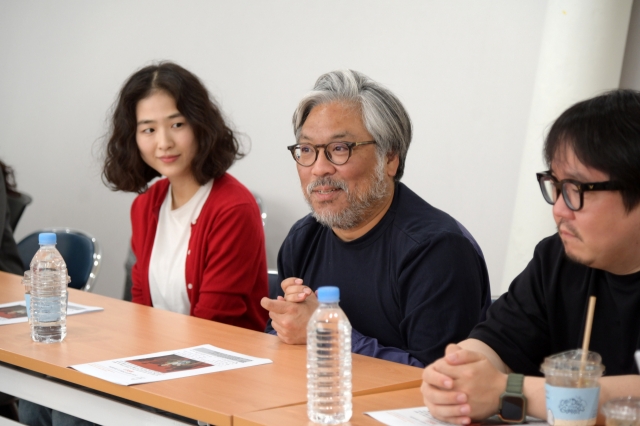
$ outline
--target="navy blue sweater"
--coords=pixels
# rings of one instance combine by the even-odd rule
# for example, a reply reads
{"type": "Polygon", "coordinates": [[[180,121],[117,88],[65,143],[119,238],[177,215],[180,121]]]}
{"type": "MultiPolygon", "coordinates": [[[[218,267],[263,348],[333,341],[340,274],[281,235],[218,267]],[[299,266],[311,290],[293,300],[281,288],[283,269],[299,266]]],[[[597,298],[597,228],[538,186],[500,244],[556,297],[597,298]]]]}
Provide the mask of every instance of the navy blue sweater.
{"type": "Polygon", "coordinates": [[[417,366],[423,366],[443,356],[446,344],[465,339],[473,327],[482,319],[490,303],[490,291],[487,270],[481,251],[469,233],[451,216],[431,206],[400,182],[396,187],[392,205],[381,221],[365,235],[353,241],[345,242],[339,239],[332,230],[320,224],[310,215],[298,221],[291,229],[280,250],[278,257],[278,271],[280,280],[291,277],[303,278],[305,284],[314,290],[321,286],[334,285],[340,288],[340,304],[353,326],[352,352],[417,366]]]}

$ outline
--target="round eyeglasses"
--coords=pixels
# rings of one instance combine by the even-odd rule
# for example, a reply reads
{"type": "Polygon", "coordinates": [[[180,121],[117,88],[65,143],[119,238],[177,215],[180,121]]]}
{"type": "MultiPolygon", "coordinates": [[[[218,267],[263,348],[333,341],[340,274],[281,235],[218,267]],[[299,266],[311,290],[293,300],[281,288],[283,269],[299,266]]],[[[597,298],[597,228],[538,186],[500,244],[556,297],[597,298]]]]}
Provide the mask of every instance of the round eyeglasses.
{"type": "Polygon", "coordinates": [[[621,185],[617,182],[612,181],[584,183],[570,179],[566,179],[559,181],[552,175],[550,171],[537,173],[537,178],[544,198],[549,204],[554,205],[561,192],[565,203],[570,210],[577,211],[583,207],[584,192],[590,191],[619,190],[623,189],[621,185]]]}
{"type": "Polygon", "coordinates": [[[365,141],[363,142],[333,142],[326,144],[320,144],[316,145],[305,143],[292,145],[287,147],[296,162],[304,167],[308,167],[314,164],[317,160],[320,148],[323,148],[326,158],[332,163],[336,165],[343,165],[348,161],[352,153],[354,147],[362,145],[376,144],[376,141],[365,141]]]}

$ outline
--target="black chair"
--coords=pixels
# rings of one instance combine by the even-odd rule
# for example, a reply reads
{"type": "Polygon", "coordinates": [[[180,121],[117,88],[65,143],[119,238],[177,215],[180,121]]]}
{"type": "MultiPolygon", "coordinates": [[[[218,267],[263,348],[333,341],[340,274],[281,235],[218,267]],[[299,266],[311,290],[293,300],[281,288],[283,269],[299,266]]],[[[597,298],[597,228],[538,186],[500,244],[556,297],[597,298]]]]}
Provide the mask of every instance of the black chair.
{"type": "Polygon", "coordinates": [[[254,193],[252,193],[259,208],[261,218],[263,226],[264,227],[266,227],[267,215],[267,211],[266,206],[262,199],[258,194],[254,193]]]}
{"type": "Polygon", "coordinates": [[[271,299],[275,299],[277,298],[277,294],[280,288],[280,282],[278,278],[278,274],[276,270],[268,270],[268,276],[269,294],[269,298],[271,299]]]}
{"type": "Polygon", "coordinates": [[[95,238],[83,232],[66,228],[55,228],[51,229],[42,229],[31,234],[22,239],[18,244],[18,250],[23,263],[25,270],[29,269],[30,262],[39,248],[38,237],[41,232],[54,232],[57,236],[57,240],[56,247],[64,259],[67,267],[68,274],[71,279],[69,287],[86,291],[91,291],[95,283],[101,262],[101,250],[100,246],[95,238]]]}
{"type": "MultiPolygon", "coordinates": [[[[278,278],[277,270],[268,270],[269,298],[274,299],[277,297],[277,293],[280,288],[280,282],[278,278]]],[[[266,206],[261,197],[255,193],[253,193],[254,197],[259,208],[263,227],[266,227],[267,217],[268,216],[266,206]]]]}
{"type": "Polygon", "coordinates": [[[14,232],[21,217],[27,205],[28,205],[32,202],[32,198],[26,194],[22,193],[19,195],[7,195],[7,203],[9,208],[10,220],[10,224],[11,228],[14,232]]]}
{"type": "Polygon", "coordinates": [[[136,262],[136,258],[130,245],[129,248],[125,265],[125,285],[123,295],[123,300],[128,301],[132,301],[132,294],[131,292],[133,284],[132,279],[132,268],[136,262]]]}

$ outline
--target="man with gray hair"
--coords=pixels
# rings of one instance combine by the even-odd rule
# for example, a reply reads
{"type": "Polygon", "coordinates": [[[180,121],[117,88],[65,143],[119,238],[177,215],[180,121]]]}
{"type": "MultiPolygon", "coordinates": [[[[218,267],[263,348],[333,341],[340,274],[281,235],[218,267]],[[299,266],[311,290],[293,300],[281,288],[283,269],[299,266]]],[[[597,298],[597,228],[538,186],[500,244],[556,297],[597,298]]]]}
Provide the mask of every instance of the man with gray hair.
{"type": "Polygon", "coordinates": [[[340,304],[352,324],[352,352],[422,367],[440,356],[448,342],[466,337],[475,324],[482,320],[490,301],[488,275],[481,251],[467,230],[449,215],[431,206],[400,182],[412,134],[411,121],[399,99],[387,89],[360,73],[348,70],[331,72],[319,77],[313,90],[303,98],[293,116],[293,125],[297,143],[288,147],[296,163],[303,192],[312,212],[293,226],[278,254],[278,273],[282,288],[276,300],[262,298],[262,306],[270,312],[271,325],[283,343],[306,344],[306,324],[318,304],[314,290],[321,286],[334,285],[340,288],[340,304]]]}

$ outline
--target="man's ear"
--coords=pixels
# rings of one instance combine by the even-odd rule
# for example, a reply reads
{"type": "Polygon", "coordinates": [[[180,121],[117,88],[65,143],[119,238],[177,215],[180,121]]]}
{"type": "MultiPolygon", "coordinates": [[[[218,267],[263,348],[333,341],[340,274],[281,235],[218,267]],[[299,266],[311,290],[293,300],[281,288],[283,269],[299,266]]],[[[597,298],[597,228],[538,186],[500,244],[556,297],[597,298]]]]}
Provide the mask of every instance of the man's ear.
{"type": "Polygon", "coordinates": [[[385,168],[388,176],[392,177],[396,177],[397,171],[399,167],[399,158],[398,154],[391,152],[390,152],[386,154],[386,161],[385,168]]]}

